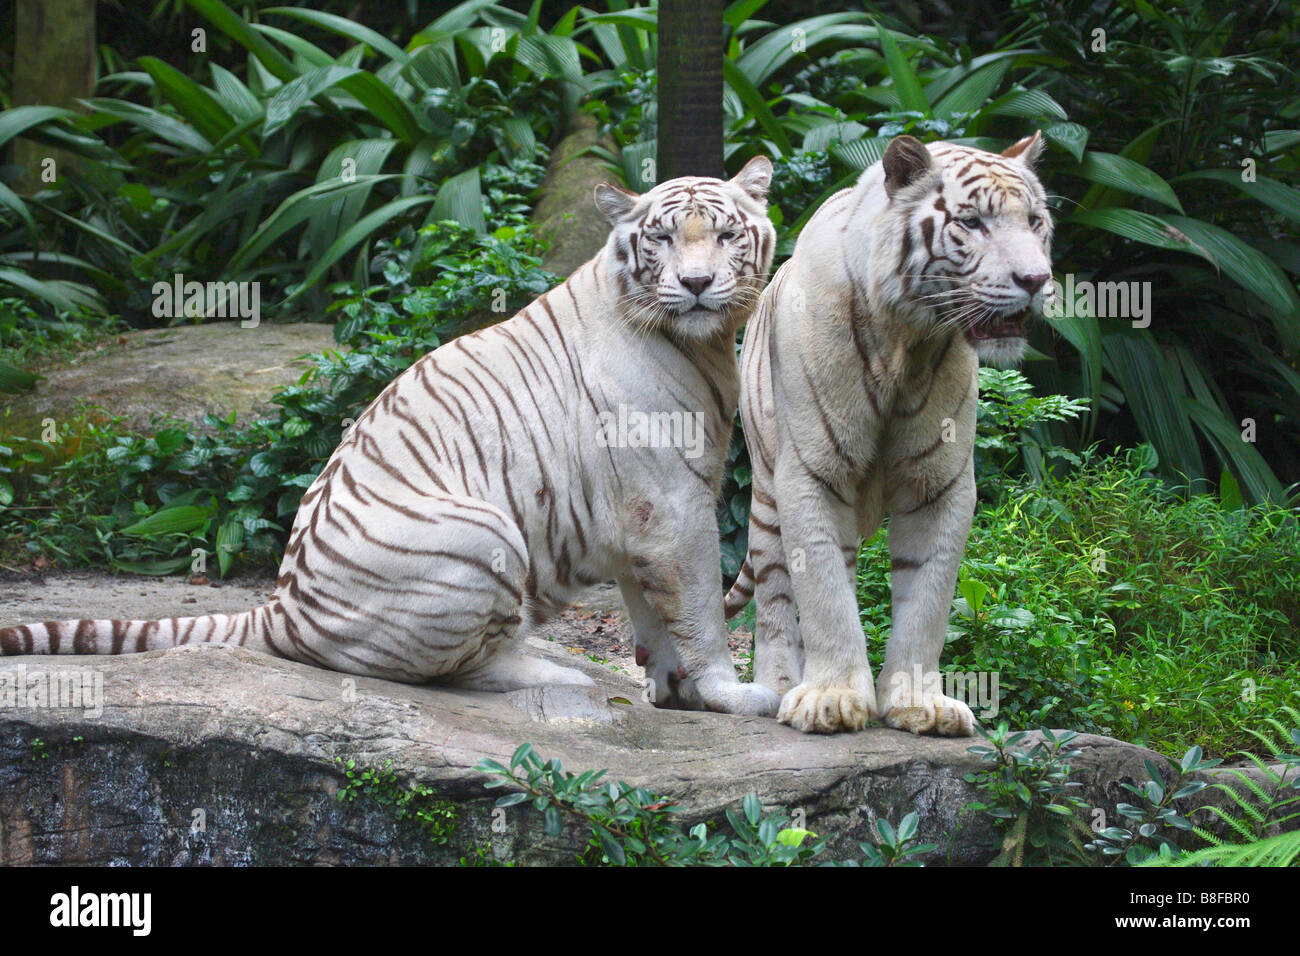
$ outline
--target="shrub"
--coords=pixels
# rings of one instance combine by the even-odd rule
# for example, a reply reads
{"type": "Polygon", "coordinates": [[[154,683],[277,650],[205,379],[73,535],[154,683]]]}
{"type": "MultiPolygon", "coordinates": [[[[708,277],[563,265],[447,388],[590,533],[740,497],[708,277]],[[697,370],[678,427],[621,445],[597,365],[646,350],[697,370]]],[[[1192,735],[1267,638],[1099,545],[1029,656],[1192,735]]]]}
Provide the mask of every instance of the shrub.
{"type": "MultiPolygon", "coordinates": [[[[1086,453],[1078,473],[1013,490],[1004,501],[977,508],[951,617],[945,658],[951,670],[999,673],[1000,709],[1013,726],[1038,726],[1050,719],[1060,726],[1109,733],[1176,754],[1196,743],[1217,754],[1250,746],[1249,727],[1278,712],[1300,677],[1300,529],[1295,512],[1272,506],[1231,509],[1210,496],[1178,497],[1152,476],[1150,448],[1109,456],[1086,453]]],[[[890,617],[887,530],[863,548],[859,563],[859,601],[873,659],[882,657],[890,617]]]]}

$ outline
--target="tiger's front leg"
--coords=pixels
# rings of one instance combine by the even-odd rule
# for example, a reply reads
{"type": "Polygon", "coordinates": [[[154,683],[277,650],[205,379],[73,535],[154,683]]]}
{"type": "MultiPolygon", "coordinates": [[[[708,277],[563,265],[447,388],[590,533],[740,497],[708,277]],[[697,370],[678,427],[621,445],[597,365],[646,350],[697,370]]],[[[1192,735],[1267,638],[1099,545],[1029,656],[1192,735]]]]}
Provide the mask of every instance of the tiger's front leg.
{"type": "Polygon", "coordinates": [[[939,662],[945,638],[950,605],[973,516],[975,493],[973,458],[968,458],[965,468],[956,481],[933,498],[895,509],[890,519],[891,597],[893,623],[878,686],[879,713],[887,727],[943,736],[968,736],[974,733],[975,718],[968,704],[943,694],[939,662]]]}
{"type": "Polygon", "coordinates": [[[669,705],[745,715],[774,716],[780,703],[777,694],[761,684],[739,682],[728,646],[728,632],[724,622],[718,533],[711,498],[702,498],[677,519],[657,515],[644,499],[633,503],[637,526],[630,529],[626,572],[619,577],[635,628],[637,644],[646,651],[640,662],[655,683],[655,699],[669,705]],[[669,684],[667,688],[658,687],[660,678],[669,684]]]}
{"type": "Polygon", "coordinates": [[[807,471],[794,455],[783,455],[776,464],[776,497],[781,503],[781,540],[790,566],[805,656],[801,682],[784,695],[777,719],[803,732],[831,733],[856,730],[864,727],[875,713],[875,687],[867,657],[865,636],[859,618],[854,576],[849,566],[854,563],[859,538],[855,508],[807,471]]]}

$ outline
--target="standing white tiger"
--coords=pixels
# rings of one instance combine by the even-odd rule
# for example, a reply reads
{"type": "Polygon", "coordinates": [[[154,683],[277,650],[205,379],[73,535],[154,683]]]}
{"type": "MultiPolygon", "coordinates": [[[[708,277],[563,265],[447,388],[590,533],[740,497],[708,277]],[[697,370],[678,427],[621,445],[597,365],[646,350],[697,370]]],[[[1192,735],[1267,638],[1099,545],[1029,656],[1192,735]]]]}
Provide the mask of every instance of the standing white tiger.
{"type": "Polygon", "coordinates": [[[939,692],[938,665],[959,565],[970,527],[975,499],[973,452],[979,362],[1016,363],[1024,351],[1023,322],[1041,312],[1051,289],[1051,223],[1043,189],[1031,168],[1043,145],[1037,133],[997,155],[969,147],[898,137],[855,185],[830,198],[803,229],[791,260],[778,271],[748,326],[742,354],[742,417],[754,472],[748,558],[725,603],[730,616],[756,596],[755,679],[784,695],[778,719],[808,733],[860,729],[873,715],[895,728],[957,736],[974,732],[970,707],[939,692]],[[886,513],[890,516],[892,628],[878,685],[872,679],[856,596],[856,559],[860,540],[874,535],[886,513]]]}
{"type": "Polygon", "coordinates": [[[230,643],[339,671],[409,682],[437,681],[492,691],[546,683],[592,683],[584,674],[523,653],[520,633],[560,609],[580,588],[616,577],[634,622],[638,647],[660,704],[685,704],[734,713],[772,715],[779,698],[761,685],[739,683],[727,647],[715,506],[739,391],[734,345],[736,330],[754,308],[770,265],[776,237],[764,210],[772,164],[758,156],[731,181],[681,177],[640,196],[602,184],[595,201],[615,225],[602,253],[508,321],[456,339],[422,358],[389,385],[359,418],[301,501],[273,597],[265,606],[239,614],[146,621],[63,621],[0,628],[0,653],[124,653],[201,642],[230,643]],[[608,423],[628,419],[629,413],[692,425],[691,445],[620,436],[608,423]]]}

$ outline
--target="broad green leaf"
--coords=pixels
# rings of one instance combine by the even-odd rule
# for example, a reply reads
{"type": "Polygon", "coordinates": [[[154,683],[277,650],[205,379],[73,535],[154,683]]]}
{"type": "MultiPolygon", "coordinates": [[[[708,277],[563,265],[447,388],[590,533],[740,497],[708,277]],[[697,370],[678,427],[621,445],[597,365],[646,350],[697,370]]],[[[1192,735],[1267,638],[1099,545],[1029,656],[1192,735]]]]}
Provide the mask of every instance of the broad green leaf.
{"type": "MultiPolygon", "coordinates": [[[[1086,302],[1074,303],[1061,303],[1060,308],[1051,310],[1053,314],[1045,314],[1044,319],[1072,345],[1080,354],[1085,393],[1089,399],[1085,437],[1090,439],[1096,424],[1104,364],[1102,350],[1102,340],[1100,322],[1094,314],[1084,314],[1087,310],[1086,302]]],[[[1064,295],[1066,282],[1058,275],[1056,280],[1064,295]]]]}
{"type": "Polygon", "coordinates": [[[1103,208],[1076,212],[1060,220],[1060,224],[1088,226],[1110,232],[1135,241],[1161,248],[1187,252],[1201,256],[1212,263],[1217,262],[1209,251],[1171,224],[1169,216],[1161,217],[1130,209],[1116,208],[1103,208]]]}
{"type": "Polygon", "coordinates": [[[1157,174],[1139,163],[1116,154],[1093,151],[1088,151],[1081,162],[1075,168],[1064,168],[1064,172],[1107,186],[1150,199],[1182,212],[1182,206],[1168,183],[1157,174]]]}
{"type": "Polygon", "coordinates": [[[298,19],[351,40],[356,40],[366,44],[376,51],[400,63],[406,63],[409,57],[405,51],[377,32],[361,24],[341,16],[316,10],[292,7],[271,7],[261,11],[263,15],[270,14],[279,14],[298,19]]]}
{"type": "Polygon", "coordinates": [[[799,848],[810,835],[814,837],[817,835],[809,830],[798,828],[787,828],[778,832],[776,841],[779,845],[791,847],[799,848]]]}
{"type": "Polygon", "coordinates": [[[1221,228],[1197,219],[1179,216],[1166,216],[1169,224],[1180,230],[1193,241],[1209,251],[1225,273],[1241,286],[1261,299],[1271,309],[1274,326],[1284,346],[1292,352],[1300,352],[1300,301],[1295,286],[1276,264],[1236,236],[1221,228]]]}
{"type": "Polygon", "coordinates": [[[825,40],[835,38],[847,44],[866,42],[876,39],[880,31],[875,26],[867,25],[868,17],[861,12],[844,12],[819,15],[776,28],[746,48],[735,63],[754,86],[761,86],[794,57],[802,55],[800,48],[806,52],[825,40]]]}
{"type": "Polygon", "coordinates": [[[193,505],[183,505],[175,507],[166,507],[142,520],[122,529],[120,533],[136,536],[151,536],[194,531],[200,528],[211,516],[212,508],[193,505]]]}
{"type": "MultiPolygon", "coordinates": [[[[1034,89],[1015,90],[996,100],[980,110],[980,115],[1014,116],[1025,118],[1053,117],[1062,121],[1066,120],[1067,115],[1063,107],[1043,90],[1034,89]]],[[[1077,126],[1077,124],[1058,123],[1054,126],[1077,126]]],[[[1082,159],[1081,148],[1075,159],[1082,159]]],[[[1084,135],[1086,140],[1086,129],[1084,135]]]]}
{"type": "Polygon", "coordinates": [[[342,194],[356,190],[367,190],[378,180],[399,178],[395,173],[382,176],[370,177],[358,177],[356,182],[349,183],[333,180],[308,187],[287,197],[237,252],[227,265],[227,271],[232,274],[237,273],[248,263],[254,262],[268,246],[289,230],[307,220],[319,209],[331,205],[342,194]]]}
{"type": "Polygon", "coordinates": [[[1176,385],[1181,378],[1170,369],[1149,330],[1129,330],[1122,333],[1107,334],[1102,338],[1107,370],[1120,387],[1142,435],[1159,453],[1162,466],[1172,475],[1180,475],[1192,482],[1205,478],[1204,465],[1196,436],[1184,404],[1186,397],[1176,385]]]}
{"type": "Polygon", "coordinates": [[[262,36],[250,27],[243,17],[236,13],[220,0],[188,0],[189,5],[221,31],[252,53],[263,68],[282,82],[287,82],[298,75],[298,70],[262,36]]]}
{"type": "Polygon", "coordinates": [[[206,154],[211,150],[212,143],[194,127],[183,121],[162,111],[121,100],[94,98],[86,101],[87,105],[98,112],[131,124],[151,133],[163,141],[183,146],[194,152],[206,154]]]}
{"type": "Polygon", "coordinates": [[[261,35],[279,43],[293,53],[293,62],[296,70],[301,73],[313,69],[332,65],[357,66],[346,54],[336,57],[306,40],[296,33],[263,23],[251,23],[252,28],[261,35]]]}
{"type": "Polygon", "coordinates": [[[1071,154],[1077,162],[1082,162],[1086,144],[1089,138],[1089,130],[1080,124],[1069,122],[1062,122],[1043,128],[1043,134],[1049,143],[1071,154]]]}
{"type": "MultiPolygon", "coordinates": [[[[934,104],[934,115],[938,117],[950,117],[962,114],[973,113],[986,103],[1000,86],[1012,64],[1012,60],[1004,58],[996,60],[972,71],[962,79],[945,95],[934,104]]],[[[1045,94],[1040,94],[1045,102],[1054,102],[1045,94]]],[[[1061,119],[1065,118],[1064,111],[1058,107],[1061,119]]]]}
{"type": "Polygon", "coordinates": [[[514,53],[516,60],[543,81],[558,77],[571,82],[580,82],[582,72],[576,45],[570,38],[542,34],[519,37],[514,53]]]}
{"type": "MultiPolygon", "coordinates": [[[[366,178],[372,188],[375,180],[368,178],[378,174],[397,143],[393,138],[379,138],[344,142],[335,147],[322,163],[317,176],[318,184],[332,181],[343,182],[345,175],[350,178],[366,178]]],[[[341,232],[358,219],[371,193],[371,188],[363,188],[349,193],[328,206],[323,206],[312,215],[306,236],[314,255],[321,255],[341,232]]]]}
{"type": "Polygon", "coordinates": [[[23,220],[32,236],[36,237],[39,231],[34,218],[26,202],[7,186],[0,182],[0,207],[7,208],[13,211],[23,220]]]}
{"type": "Polygon", "coordinates": [[[0,112],[0,146],[36,126],[58,119],[76,119],[79,115],[70,110],[49,106],[19,106],[0,112]]]}
{"type": "MultiPolygon", "coordinates": [[[[1254,444],[1242,440],[1241,430],[1237,423],[1225,417],[1219,410],[1185,397],[1183,406],[1191,420],[1217,450],[1222,461],[1232,467],[1244,489],[1245,495],[1253,504],[1265,501],[1282,502],[1285,498],[1280,482],[1254,444]]],[[[1236,495],[1239,502],[1241,495],[1240,490],[1236,495]]],[[[1224,508],[1231,507],[1225,500],[1224,508]]]]}
{"type": "Polygon", "coordinates": [[[1265,176],[1257,176],[1253,182],[1243,182],[1240,171],[1221,169],[1192,172],[1176,178],[1171,182],[1180,182],[1186,180],[1213,180],[1231,185],[1245,195],[1275,210],[1295,223],[1300,224],[1300,190],[1265,176]]]}
{"type": "Polygon", "coordinates": [[[235,553],[245,538],[245,529],[241,521],[233,517],[226,520],[218,530],[216,538],[216,552],[218,560],[220,578],[225,578],[233,562],[235,553]]]}
{"type": "Polygon", "coordinates": [[[66,280],[39,279],[17,269],[0,267],[0,284],[7,282],[49,303],[58,309],[74,312],[84,308],[103,313],[105,307],[98,294],[90,287],[66,280]]]}
{"type": "Polygon", "coordinates": [[[454,96],[460,97],[461,82],[454,51],[454,44],[448,40],[433,44],[429,44],[421,47],[411,56],[402,73],[403,77],[419,89],[445,89],[451,91],[454,96]]]}
{"type": "Polygon", "coordinates": [[[137,560],[113,559],[110,564],[114,569],[130,573],[148,576],[164,576],[174,574],[190,565],[193,560],[189,554],[173,558],[148,560],[148,559],[137,560]]]}
{"type": "Polygon", "coordinates": [[[930,115],[930,105],[921,87],[920,81],[890,31],[882,29],[879,32],[882,49],[893,84],[893,88],[897,95],[902,109],[918,112],[924,115],[930,115]]]}
{"type": "Polygon", "coordinates": [[[777,146],[782,157],[787,157],[793,154],[794,150],[785,131],[760,93],[741,70],[730,59],[723,59],[723,75],[725,80],[738,95],[764,132],[777,146]]]}
{"type": "Polygon", "coordinates": [[[217,96],[229,113],[238,120],[243,121],[263,116],[264,112],[261,101],[233,74],[214,62],[210,64],[213,86],[217,96]]]}
{"type": "Polygon", "coordinates": [[[864,170],[880,161],[890,141],[889,137],[862,138],[848,143],[837,144],[831,147],[831,154],[851,169],[864,170]]]}
{"type": "Polygon", "coordinates": [[[478,18],[479,12],[485,8],[495,5],[496,0],[466,0],[440,16],[421,32],[425,33],[434,32],[449,32],[459,30],[469,26],[478,18]]]}
{"type": "Polygon", "coordinates": [[[375,210],[355,223],[338,238],[315,263],[297,290],[287,301],[294,299],[317,281],[330,266],[356,245],[369,237],[379,228],[412,207],[433,202],[435,197],[415,196],[395,200],[375,210]]]}

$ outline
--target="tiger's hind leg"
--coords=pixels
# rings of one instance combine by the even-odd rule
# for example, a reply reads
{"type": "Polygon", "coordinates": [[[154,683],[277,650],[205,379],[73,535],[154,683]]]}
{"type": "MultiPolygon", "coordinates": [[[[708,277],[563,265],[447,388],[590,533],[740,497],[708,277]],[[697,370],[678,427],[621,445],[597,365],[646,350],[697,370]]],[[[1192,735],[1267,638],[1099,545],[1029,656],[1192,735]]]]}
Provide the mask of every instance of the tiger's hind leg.
{"type": "Polygon", "coordinates": [[[756,621],[754,639],[754,680],[783,696],[800,682],[803,668],[803,646],[798,623],[788,561],[781,542],[778,513],[773,498],[756,473],[750,515],[748,545],[755,583],[756,621]]]}
{"type": "Polygon", "coordinates": [[[496,590],[493,614],[482,622],[480,651],[438,682],[445,685],[467,689],[501,692],[536,686],[555,685],[595,686],[595,682],[581,671],[557,664],[529,651],[524,641],[532,616],[527,611],[524,594],[528,571],[526,544],[522,535],[505,513],[489,504],[465,498],[463,520],[475,526],[485,521],[485,508],[496,514],[479,536],[471,526],[466,535],[458,536],[457,561],[449,562],[448,572],[454,574],[458,565],[478,574],[478,581],[468,586],[496,590]]]}
{"type": "Polygon", "coordinates": [[[423,494],[387,486],[382,494],[344,472],[300,515],[281,570],[279,616],[273,624],[276,649],[288,657],[337,670],[409,683],[435,683],[495,691],[552,683],[591,685],[588,676],[526,653],[523,646],[525,584],[530,567],[524,537],[508,515],[490,503],[470,497],[437,492],[423,494]],[[364,522],[357,517],[358,504],[371,509],[364,522]],[[318,558],[321,554],[335,562],[332,568],[318,558]]]}
{"type": "Polygon", "coordinates": [[[520,636],[515,636],[497,647],[485,661],[472,670],[461,673],[447,681],[448,685],[468,689],[500,692],[534,686],[563,685],[596,686],[590,677],[578,670],[562,666],[530,653],[525,649],[520,636]]]}

